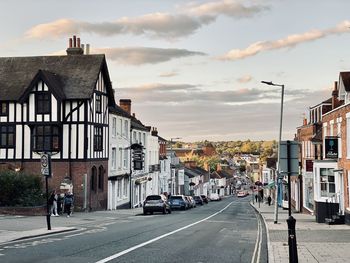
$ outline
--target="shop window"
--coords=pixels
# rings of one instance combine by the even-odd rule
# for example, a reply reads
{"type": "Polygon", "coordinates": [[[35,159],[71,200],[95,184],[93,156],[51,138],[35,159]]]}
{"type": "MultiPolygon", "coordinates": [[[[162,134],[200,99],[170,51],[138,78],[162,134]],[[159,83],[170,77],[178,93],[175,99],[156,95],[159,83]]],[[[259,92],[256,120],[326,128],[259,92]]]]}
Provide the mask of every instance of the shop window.
{"type": "Polygon", "coordinates": [[[332,168],[320,168],[320,181],[321,197],[333,197],[335,194],[335,178],[333,170],[335,170],[332,168]]]}

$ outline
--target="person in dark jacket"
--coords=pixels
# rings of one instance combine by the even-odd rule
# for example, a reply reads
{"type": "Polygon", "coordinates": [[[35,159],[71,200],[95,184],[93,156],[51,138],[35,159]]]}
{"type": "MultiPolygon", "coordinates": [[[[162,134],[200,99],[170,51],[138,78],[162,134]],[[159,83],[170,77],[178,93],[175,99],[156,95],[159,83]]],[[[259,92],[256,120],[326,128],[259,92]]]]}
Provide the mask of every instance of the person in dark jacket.
{"type": "Polygon", "coordinates": [[[57,201],[58,197],[56,192],[54,189],[51,193],[50,197],[49,198],[50,214],[52,216],[59,216],[57,210],[57,201]]]}
{"type": "Polygon", "coordinates": [[[271,204],[272,199],[271,196],[268,196],[267,200],[268,202],[269,207],[271,204]]]}
{"type": "Polygon", "coordinates": [[[70,217],[72,212],[71,210],[73,205],[74,199],[73,194],[71,192],[67,192],[65,195],[64,200],[64,204],[65,210],[67,214],[67,217],[70,217]]]}

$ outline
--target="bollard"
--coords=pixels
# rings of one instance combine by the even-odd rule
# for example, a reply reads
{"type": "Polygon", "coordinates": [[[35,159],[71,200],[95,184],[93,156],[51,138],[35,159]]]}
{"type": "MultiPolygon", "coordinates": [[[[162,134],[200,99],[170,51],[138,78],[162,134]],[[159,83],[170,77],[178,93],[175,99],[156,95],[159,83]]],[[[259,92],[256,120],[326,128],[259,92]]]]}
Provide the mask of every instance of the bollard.
{"type": "Polygon", "coordinates": [[[289,216],[289,218],[285,221],[287,221],[288,229],[288,236],[289,254],[289,262],[292,263],[298,263],[297,243],[296,238],[296,232],[295,228],[296,224],[296,221],[293,216],[289,216]]]}

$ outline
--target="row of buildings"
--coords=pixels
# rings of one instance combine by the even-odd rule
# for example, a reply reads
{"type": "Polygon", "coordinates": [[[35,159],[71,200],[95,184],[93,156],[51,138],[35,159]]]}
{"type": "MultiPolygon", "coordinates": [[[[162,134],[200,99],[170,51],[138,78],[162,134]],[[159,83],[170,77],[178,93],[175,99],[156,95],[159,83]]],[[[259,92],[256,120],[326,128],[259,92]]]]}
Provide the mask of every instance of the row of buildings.
{"type": "MultiPolygon", "coordinates": [[[[340,72],[339,77],[330,91],[330,97],[327,99],[309,107],[309,116],[304,118],[301,126],[297,127],[297,132],[294,141],[298,142],[299,150],[299,176],[291,176],[291,198],[292,208],[296,211],[315,215],[316,222],[320,223],[339,224],[343,223],[350,224],[350,103],[350,72],[340,72]]],[[[274,194],[274,188],[275,183],[276,167],[275,163],[266,163],[262,169],[261,178],[263,185],[272,187],[266,187],[265,194],[274,194]]],[[[278,204],[284,208],[288,208],[288,186],[287,179],[285,176],[277,185],[279,189],[278,204]]]]}
{"type": "Polygon", "coordinates": [[[120,99],[118,104],[115,99],[117,91],[113,89],[105,56],[89,54],[80,43],[80,39],[73,36],[69,41],[66,56],[8,57],[0,57],[0,169],[10,169],[26,173],[41,174],[41,156],[45,153],[50,154],[52,175],[49,181],[49,188],[64,191],[73,191],[75,198],[75,208],[87,211],[105,209],[132,208],[140,205],[148,194],[207,194],[214,192],[222,195],[230,191],[230,181],[233,176],[220,174],[209,175],[208,171],[198,168],[190,162],[182,164],[174,151],[166,151],[167,141],[158,135],[157,128],[144,125],[132,112],[131,99],[120,99]]]}

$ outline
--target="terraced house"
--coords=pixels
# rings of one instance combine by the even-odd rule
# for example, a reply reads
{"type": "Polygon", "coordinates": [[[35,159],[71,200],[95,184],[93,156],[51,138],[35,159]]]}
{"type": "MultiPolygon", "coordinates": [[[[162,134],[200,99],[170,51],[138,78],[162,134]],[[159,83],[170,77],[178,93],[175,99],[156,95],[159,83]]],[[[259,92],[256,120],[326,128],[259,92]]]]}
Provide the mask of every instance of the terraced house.
{"type": "Polygon", "coordinates": [[[80,39],[73,37],[69,42],[67,55],[59,56],[13,57],[0,58],[0,161],[3,167],[39,174],[41,173],[40,161],[40,153],[47,152],[52,154],[52,177],[49,181],[50,188],[59,190],[61,185],[71,185],[75,198],[75,208],[86,209],[107,209],[107,180],[108,162],[109,106],[115,105],[113,92],[106,62],[105,55],[93,55],[85,54],[80,44],[80,39]]]}

